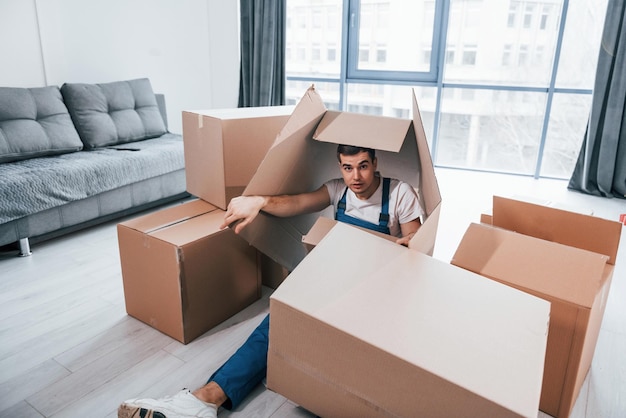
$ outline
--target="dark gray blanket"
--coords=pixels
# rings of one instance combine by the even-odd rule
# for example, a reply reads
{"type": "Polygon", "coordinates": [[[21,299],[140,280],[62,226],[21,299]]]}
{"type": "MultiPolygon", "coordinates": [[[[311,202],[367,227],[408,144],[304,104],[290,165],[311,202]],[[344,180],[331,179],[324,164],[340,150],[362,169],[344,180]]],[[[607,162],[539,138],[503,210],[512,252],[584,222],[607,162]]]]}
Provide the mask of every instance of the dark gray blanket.
{"type": "Polygon", "coordinates": [[[182,136],[174,134],[166,134],[161,137],[90,151],[82,151],[50,157],[45,157],[0,164],[0,224],[24,217],[41,211],[92,196],[143,180],[158,176],[184,168],[184,160],[182,136]]]}

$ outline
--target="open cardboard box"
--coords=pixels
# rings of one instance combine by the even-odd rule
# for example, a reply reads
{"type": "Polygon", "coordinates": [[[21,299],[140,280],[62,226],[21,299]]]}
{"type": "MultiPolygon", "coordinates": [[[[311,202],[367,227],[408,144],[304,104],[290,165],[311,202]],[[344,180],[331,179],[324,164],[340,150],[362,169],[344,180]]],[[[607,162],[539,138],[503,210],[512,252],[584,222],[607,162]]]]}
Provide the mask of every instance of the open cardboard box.
{"type": "Polygon", "coordinates": [[[183,134],[186,177],[186,188],[188,192],[224,210],[232,198],[241,195],[268,150],[272,145],[278,133],[288,119],[294,106],[269,106],[244,108],[189,111],[183,111],[183,134]]]}
{"type": "Polygon", "coordinates": [[[342,223],[336,223],[270,298],[270,329],[267,386],[319,416],[480,417],[536,417],[540,397],[550,306],[548,302],[342,223]]]}
{"type": "Polygon", "coordinates": [[[260,298],[261,294],[261,274],[257,251],[230,229],[220,230],[224,215],[223,211],[202,200],[194,200],[120,223],[117,227],[126,309],[128,314],[185,344],[212,328],[260,298]]]}
{"type": "Polygon", "coordinates": [[[494,196],[492,225],[471,224],[450,263],[527,292],[551,302],[552,306],[540,409],[556,418],[569,416],[591,364],[605,308],[621,232],[621,224],[604,219],[513,199],[494,196]]]}
{"type": "MultiPolygon", "coordinates": [[[[417,189],[425,214],[423,224],[410,242],[409,247],[427,254],[433,254],[440,209],[441,197],[416,100],[413,96],[413,120],[401,119],[326,110],[320,95],[311,86],[297,105],[244,191],[243,195],[269,195],[294,194],[313,191],[329,180],[341,176],[337,162],[336,153],[337,144],[357,145],[377,149],[378,168],[382,175],[401,179],[417,189]]],[[[310,229],[319,217],[319,213],[286,218],[277,218],[263,212],[240,233],[252,245],[291,272],[308,253],[301,239],[310,229]]],[[[325,213],[332,218],[334,214],[325,213]]]]}

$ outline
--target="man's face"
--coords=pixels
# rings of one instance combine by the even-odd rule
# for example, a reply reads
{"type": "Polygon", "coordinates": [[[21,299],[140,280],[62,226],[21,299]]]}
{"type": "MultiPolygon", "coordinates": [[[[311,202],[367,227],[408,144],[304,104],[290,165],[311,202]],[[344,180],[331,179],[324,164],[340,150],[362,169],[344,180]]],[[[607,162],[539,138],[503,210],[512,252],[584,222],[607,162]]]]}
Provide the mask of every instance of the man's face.
{"type": "Polygon", "coordinates": [[[360,199],[367,199],[372,195],[378,186],[378,182],[375,175],[377,166],[377,159],[371,160],[369,155],[366,150],[354,155],[348,155],[340,154],[340,161],[339,163],[344,182],[360,199]]]}

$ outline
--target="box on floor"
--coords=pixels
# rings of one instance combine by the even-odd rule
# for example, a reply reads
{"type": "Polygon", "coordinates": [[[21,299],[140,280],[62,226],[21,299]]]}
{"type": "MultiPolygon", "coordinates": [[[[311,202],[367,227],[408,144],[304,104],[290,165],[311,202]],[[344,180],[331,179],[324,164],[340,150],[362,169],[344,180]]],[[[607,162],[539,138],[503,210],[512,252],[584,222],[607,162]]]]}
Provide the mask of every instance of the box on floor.
{"type": "Polygon", "coordinates": [[[224,210],[232,198],[241,195],[259,165],[293,110],[293,106],[248,107],[247,108],[183,111],[183,131],[184,151],[187,191],[192,194],[224,210]]]}
{"type": "Polygon", "coordinates": [[[494,225],[471,224],[450,263],[527,292],[551,302],[551,315],[540,409],[556,418],[569,416],[591,364],[610,287],[621,231],[620,223],[582,214],[522,201],[495,196],[493,202],[493,216],[487,221],[494,225]]]}
{"type": "Polygon", "coordinates": [[[117,227],[126,309],[128,314],[138,319],[185,344],[212,328],[260,298],[261,294],[261,273],[258,252],[230,229],[219,230],[225,212],[202,200],[194,200],[120,223],[117,227]]]}
{"type": "Polygon", "coordinates": [[[515,416],[536,417],[540,398],[550,306],[548,302],[342,223],[337,223],[270,297],[270,337],[267,384],[273,390],[320,416],[419,416],[438,417],[515,416]]]}

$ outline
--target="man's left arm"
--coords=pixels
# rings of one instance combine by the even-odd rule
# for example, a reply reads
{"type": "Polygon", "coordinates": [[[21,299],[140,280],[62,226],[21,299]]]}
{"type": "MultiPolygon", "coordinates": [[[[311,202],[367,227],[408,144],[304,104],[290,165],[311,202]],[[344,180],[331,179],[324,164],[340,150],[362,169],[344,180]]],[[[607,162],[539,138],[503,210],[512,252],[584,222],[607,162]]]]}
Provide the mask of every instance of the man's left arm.
{"type": "Polygon", "coordinates": [[[410,185],[401,181],[398,187],[398,193],[396,210],[398,211],[397,218],[400,222],[400,226],[401,238],[397,239],[396,243],[406,246],[413,237],[421,225],[421,219],[424,214],[424,212],[420,204],[418,195],[415,189],[410,185]]]}
{"type": "Polygon", "coordinates": [[[414,220],[400,225],[402,237],[397,239],[396,243],[406,246],[408,246],[409,241],[411,240],[419,228],[420,228],[421,224],[420,217],[414,220]]]}

